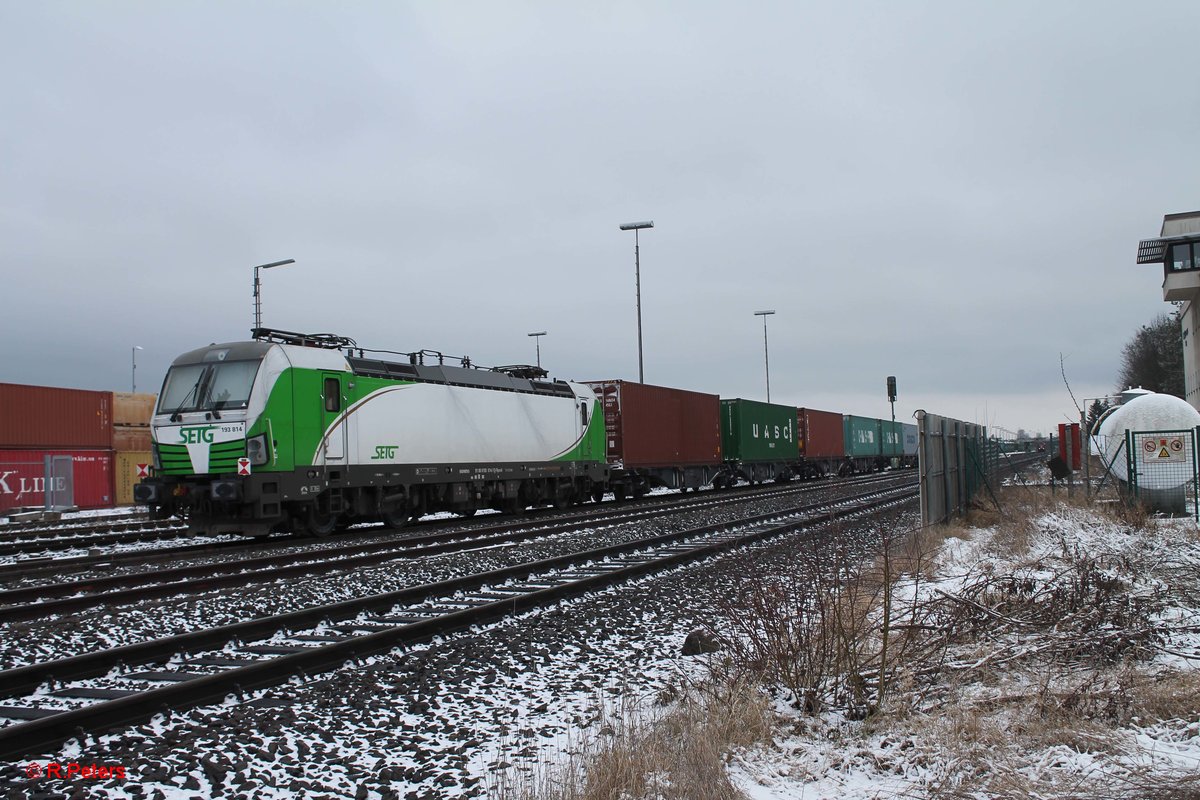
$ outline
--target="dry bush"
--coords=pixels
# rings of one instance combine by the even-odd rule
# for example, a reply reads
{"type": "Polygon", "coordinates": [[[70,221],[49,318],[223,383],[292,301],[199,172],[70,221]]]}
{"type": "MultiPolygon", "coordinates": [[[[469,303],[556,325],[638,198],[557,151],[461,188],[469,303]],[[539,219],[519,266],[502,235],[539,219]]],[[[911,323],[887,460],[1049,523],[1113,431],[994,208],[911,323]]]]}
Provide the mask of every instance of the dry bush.
{"type": "Polygon", "coordinates": [[[1155,523],[1155,518],[1146,505],[1136,498],[1128,497],[1116,502],[1101,505],[1107,516],[1117,523],[1134,531],[1147,531],[1152,530],[1155,523]]]}
{"type": "Polygon", "coordinates": [[[751,578],[718,609],[721,630],[713,630],[725,640],[728,649],[723,669],[738,681],[756,681],[785,690],[793,707],[808,713],[818,713],[832,704],[846,709],[853,715],[864,716],[873,703],[866,675],[878,659],[881,642],[875,612],[880,607],[885,587],[881,577],[861,568],[861,558],[845,546],[819,543],[800,554],[796,568],[751,578]]]}

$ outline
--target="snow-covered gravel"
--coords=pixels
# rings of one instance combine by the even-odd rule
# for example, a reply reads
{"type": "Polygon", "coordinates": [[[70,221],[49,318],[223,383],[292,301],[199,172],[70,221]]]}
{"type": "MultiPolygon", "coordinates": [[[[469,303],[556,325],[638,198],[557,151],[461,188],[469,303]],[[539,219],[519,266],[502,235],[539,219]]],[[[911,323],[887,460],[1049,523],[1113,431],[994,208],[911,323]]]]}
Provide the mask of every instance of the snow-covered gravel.
{"type": "Polygon", "coordinates": [[[0,625],[0,668],[8,668],[143,641],[177,632],[190,631],[415,586],[601,546],[738,519],[750,513],[763,513],[793,507],[796,497],[777,497],[754,502],[751,508],[739,503],[727,508],[692,511],[645,521],[605,526],[504,547],[492,547],[408,561],[385,562],[378,567],[295,578],[239,588],[144,602],[115,609],[96,608],[60,617],[0,625]]]}
{"type": "MultiPolygon", "coordinates": [[[[593,721],[599,704],[625,694],[648,699],[698,666],[678,653],[688,631],[713,619],[713,610],[759,559],[786,560],[807,534],[754,547],[452,637],[401,653],[395,652],[303,682],[271,690],[251,703],[197,709],[53,754],[12,764],[0,780],[13,797],[50,789],[82,797],[279,797],[430,798],[479,796],[488,777],[509,765],[529,765],[566,747],[576,733],[593,721]],[[44,769],[50,759],[125,768],[125,779],[31,781],[25,776],[31,762],[44,769]]],[[[354,575],[239,592],[239,598],[218,597],[186,601],[120,617],[119,628],[98,636],[92,629],[104,616],[58,623],[56,649],[91,646],[109,639],[124,641],[167,627],[206,625],[260,611],[399,586],[570,549],[565,540],[536,545],[362,571],[354,575]]],[[[686,517],[562,538],[573,541],[641,537],[668,525],[674,529],[715,522],[724,515],[710,511],[697,520],[686,517]]],[[[889,511],[878,525],[900,530],[915,524],[911,511],[889,511]]],[[[38,643],[32,631],[4,631],[22,636],[26,650],[38,643]]],[[[24,650],[6,644],[7,658],[16,660],[24,650]]]]}

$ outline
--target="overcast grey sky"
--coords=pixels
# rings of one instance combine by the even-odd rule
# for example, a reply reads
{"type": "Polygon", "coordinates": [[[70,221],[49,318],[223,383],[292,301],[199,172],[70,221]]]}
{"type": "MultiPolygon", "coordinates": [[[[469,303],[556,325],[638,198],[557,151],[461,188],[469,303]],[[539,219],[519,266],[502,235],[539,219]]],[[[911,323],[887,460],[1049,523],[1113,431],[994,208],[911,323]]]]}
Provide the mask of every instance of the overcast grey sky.
{"type": "Polygon", "coordinates": [[[1122,344],[1162,311],[1160,268],[1135,265],[1137,241],[1157,234],[1163,213],[1197,210],[1199,4],[1194,2],[811,3],[232,3],[0,3],[0,334],[5,342],[0,381],[128,391],[135,344],[139,390],[156,391],[173,356],[203,344],[247,338],[252,321],[251,265],[293,257],[297,264],[262,273],[264,324],[284,329],[341,333],[368,347],[467,354],[482,365],[534,361],[531,331],[546,330],[541,358],[557,377],[637,379],[633,236],[617,225],[652,218],[640,241],[646,382],[760,399],[765,395],[761,309],[768,309],[773,401],[886,418],[885,376],[899,376],[898,419],[918,408],[993,425],[1047,431],[1075,411],[1060,374],[1059,353],[1078,399],[1113,390],[1122,344]]]}

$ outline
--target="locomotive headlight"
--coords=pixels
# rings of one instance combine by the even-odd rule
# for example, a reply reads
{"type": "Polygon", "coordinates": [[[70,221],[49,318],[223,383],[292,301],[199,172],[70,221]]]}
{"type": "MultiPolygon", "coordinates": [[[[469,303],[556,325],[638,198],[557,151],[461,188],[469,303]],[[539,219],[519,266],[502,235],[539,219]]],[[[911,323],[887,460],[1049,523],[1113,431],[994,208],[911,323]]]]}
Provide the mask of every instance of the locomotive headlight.
{"type": "Polygon", "coordinates": [[[261,434],[247,440],[247,455],[250,461],[253,466],[261,466],[268,463],[270,455],[270,450],[268,446],[266,434],[261,434]]]}

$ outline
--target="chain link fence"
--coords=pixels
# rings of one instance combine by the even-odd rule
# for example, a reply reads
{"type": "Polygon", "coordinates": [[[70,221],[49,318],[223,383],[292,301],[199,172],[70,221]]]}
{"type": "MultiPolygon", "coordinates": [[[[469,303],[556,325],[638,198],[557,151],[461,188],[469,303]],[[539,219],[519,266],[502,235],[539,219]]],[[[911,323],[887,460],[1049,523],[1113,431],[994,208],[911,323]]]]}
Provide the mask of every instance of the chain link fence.
{"type": "Polygon", "coordinates": [[[1192,516],[1200,520],[1200,504],[1197,497],[1200,474],[1200,458],[1197,453],[1197,429],[1158,431],[1125,431],[1125,463],[1129,489],[1132,495],[1156,512],[1192,516]]]}

